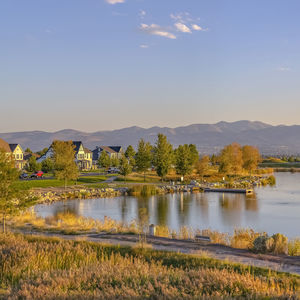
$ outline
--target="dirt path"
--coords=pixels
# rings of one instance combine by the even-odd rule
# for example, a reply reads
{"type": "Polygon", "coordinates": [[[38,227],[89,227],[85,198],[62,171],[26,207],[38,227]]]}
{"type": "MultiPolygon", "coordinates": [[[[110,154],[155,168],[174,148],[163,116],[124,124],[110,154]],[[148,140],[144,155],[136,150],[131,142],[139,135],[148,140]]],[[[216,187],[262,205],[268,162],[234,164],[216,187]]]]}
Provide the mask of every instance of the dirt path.
{"type": "MultiPolygon", "coordinates": [[[[233,262],[241,263],[247,265],[269,268],[273,270],[292,273],[300,275],[300,256],[296,257],[268,255],[255,254],[246,250],[236,249],[221,245],[215,244],[205,244],[189,240],[185,240],[171,239],[159,237],[147,236],[147,243],[152,245],[153,249],[158,250],[171,251],[189,254],[196,254],[204,250],[208,256],[223,260],[227,260],[233,262]]],[[[110,244],[116,245],[133,246],[139,241],[139,237],[136,235],[114,234],[101,233],[99,234],[67,235],[57,233],[43,232],[45,233],[31,232],[23,232],[21,233],[33,235],[59,237],[68,240],[75,240],[82,239],[88,241],[110,244]]]]}

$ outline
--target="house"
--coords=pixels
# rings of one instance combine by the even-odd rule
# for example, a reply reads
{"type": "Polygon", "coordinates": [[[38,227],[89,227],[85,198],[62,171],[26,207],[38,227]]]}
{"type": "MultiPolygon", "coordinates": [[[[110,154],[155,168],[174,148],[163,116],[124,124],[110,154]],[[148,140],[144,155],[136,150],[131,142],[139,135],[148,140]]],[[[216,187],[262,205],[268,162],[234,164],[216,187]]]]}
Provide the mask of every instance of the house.
{"type": "Polygon", "coordinates": [[[24,159],[24,152],[22,148],[19,144],[9,144],[11,151],[15,161],[16,168],[20,169],[20,170],[24,168],[26,164],[26,161],[24,159]]]}
{"type": "MultiPolygon", "coordinates": [[[[82,142],[80,141],[72,141],[74,147],[75,153],[75,161],[78,166],[79,170],[90,170],[92,167],[92,152],[88,149],[84,147],[82,142]]],[[[53,153],[52,144],[44,155],[37,159],[37,162],[41,163],[42,162],[46,159],[53,156],[53,153]]]]}
{"type": "Polygon", "coordinates": [[[122,157],[123,153],[123,148],[120,146],[97,146],[95,150],[92,151],[93,155],[93,164],[95,164],[96,165],[102,152],[102,151],[106,151],[106,152],[112,160],[114,158],[120,159],[122,157]]]}
{"type": "Polygon", "coordinates": [[[0,139],[0,149],[4,150],[5,151],[7,155],[12,155],[13,159],[14,159],[16,168],[21,169],[19,170],[23,169],[26,163],[24,160],[24,153],[22,147],[18,144],[9,144],[5,141],[2,139],[0,139]]]}

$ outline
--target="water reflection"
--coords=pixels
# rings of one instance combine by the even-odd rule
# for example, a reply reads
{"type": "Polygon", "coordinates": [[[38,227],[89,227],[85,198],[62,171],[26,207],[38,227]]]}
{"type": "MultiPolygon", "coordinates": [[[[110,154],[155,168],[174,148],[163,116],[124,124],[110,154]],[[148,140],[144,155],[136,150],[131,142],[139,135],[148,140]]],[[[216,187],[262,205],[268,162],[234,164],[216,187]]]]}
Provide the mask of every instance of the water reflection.
{"type": "Polygon", "coordinates": [[[35,208],[38,214],[44,216],[55,215],[66,212],[93,218],[103,220],[105,216],[125,222],[129,222],[133,220],[144,223],[146,215],[147,222],[159,225],[168,225],[171,229],[178,230],[182,226],[187,226],[200,229],[211,228],[216,230],[232,232],[236,227],[249,227],[261,231],[266,231],[270,233],[281,232],[291,236],[300,236],[299,227],[300,229],[300,191],[298,187],[298,182],[300,182],[300,174],[298,173],[289,179],[295,183],[287,182],[291,188],[286,190],[287,178],[280,174],[277,180],[277,188],[271,188],[269,187],[257,189],[255,194],[248,196],[241,194],[227,194],[209,193],[189,194],[185,193],[179,194],[162,195],[147,197],[119,197],[111,199],[70,200],[49,205],[39,205],[35,208]],[[284,186],[282,182],[286,183],[284,186]]]}

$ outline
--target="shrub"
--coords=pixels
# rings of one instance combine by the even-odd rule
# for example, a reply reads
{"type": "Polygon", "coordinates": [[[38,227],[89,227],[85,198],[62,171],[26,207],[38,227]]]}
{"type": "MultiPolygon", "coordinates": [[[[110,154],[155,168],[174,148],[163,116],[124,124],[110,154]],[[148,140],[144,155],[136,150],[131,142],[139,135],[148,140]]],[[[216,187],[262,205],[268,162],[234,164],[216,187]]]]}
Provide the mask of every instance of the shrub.
{"type": "Polygon", "coordinates": [[[288,254],[288,238],[283,235],[278,233],[276,234],[275,234],[271,237],[265,234],[257,237],[254,241],[252,250],[258,253],[263,253],[284,254],[288,254]]]}
{"type": "Polygon", "coordinates": [[[251,249],[255,252],[260,253],[266,253],[267,251],[267,241],[269,237],[266,235],[261,235],[256,238],[253,243],[253,248],[251,249]]]}
{"type": "Polygon", "coordinates": [[[300,256],[300,239],[298,238],[293,240],[292,240],[288,242],[288,254],[291,256],[300,256]]]}
{"type": "Polygon", "coordinates": [[[235,248],[245,249],[249,249],[253,248],[253,245],[254,241],[260,234],[251,229],[236,229],[232,238],[231,237],[231,241],[230,245],[235,248]]]}

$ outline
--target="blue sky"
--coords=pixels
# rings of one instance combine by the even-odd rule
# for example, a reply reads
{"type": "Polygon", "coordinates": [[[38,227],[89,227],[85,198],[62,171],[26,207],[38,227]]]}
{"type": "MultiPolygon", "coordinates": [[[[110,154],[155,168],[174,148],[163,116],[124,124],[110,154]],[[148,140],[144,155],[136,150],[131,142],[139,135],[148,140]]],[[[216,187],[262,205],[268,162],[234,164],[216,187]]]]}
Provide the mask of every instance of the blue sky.
{"type": "Polygon", "coordinates": [[[87,131],[107,130],[136,125],[144,127],[159,126],[172,127],[196,123],[214,123],[222,120],[231,121],[244,119],[259,120],[273,124],[299,124],[300,102],[299,66],[300,58],[300,0],[107,0],[1,0],[0,5],[0,132],[28,130],[44,130],[53,131],[65,128],[71,128],[87,131]]]}

